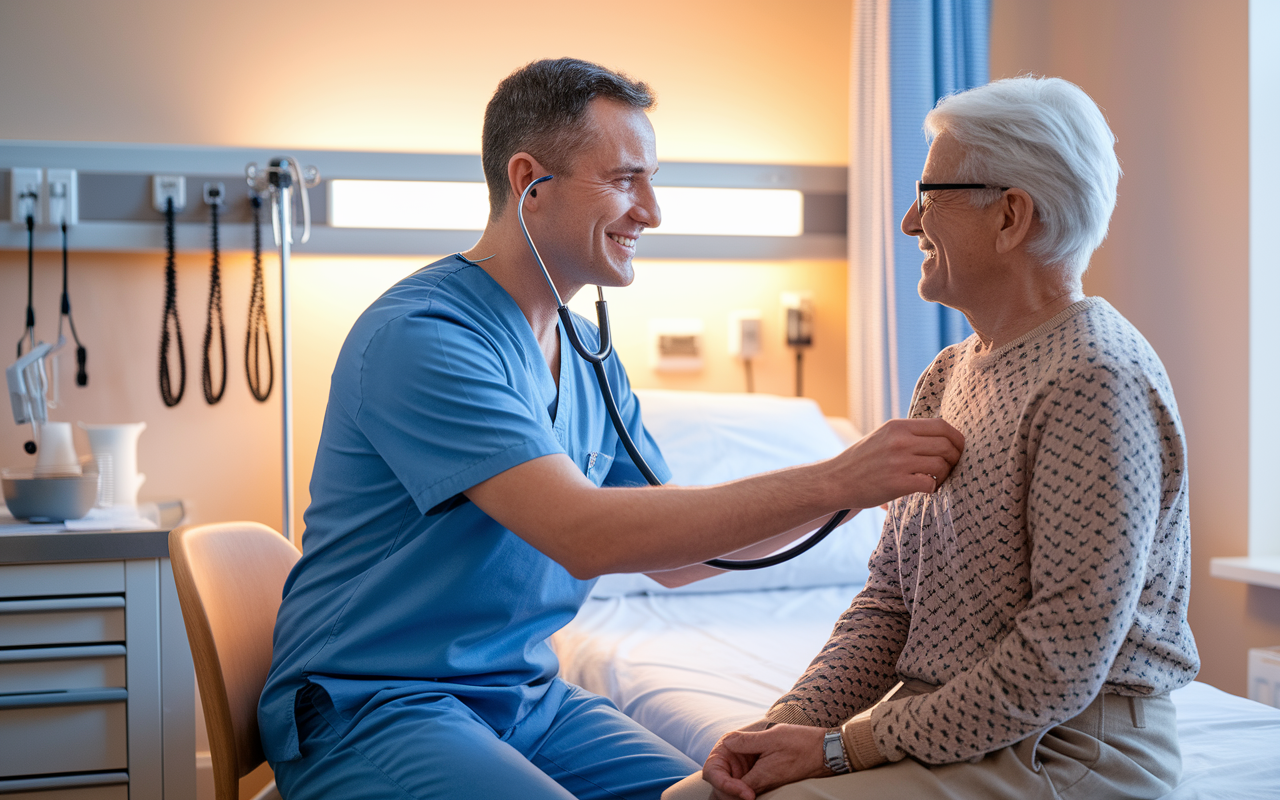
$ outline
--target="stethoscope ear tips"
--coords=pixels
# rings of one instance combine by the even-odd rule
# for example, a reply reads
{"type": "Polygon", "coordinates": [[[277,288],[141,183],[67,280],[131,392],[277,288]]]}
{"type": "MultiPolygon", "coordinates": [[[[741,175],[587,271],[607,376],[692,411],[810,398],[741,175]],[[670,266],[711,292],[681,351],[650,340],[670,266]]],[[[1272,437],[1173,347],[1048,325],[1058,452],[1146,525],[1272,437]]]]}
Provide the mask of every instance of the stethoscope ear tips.
{"type": "Polygon", "coordinates": [[[536,188],[534,188],[530,190],[530,196],[536,198],[537,196],[537,192],[536,188]]]}

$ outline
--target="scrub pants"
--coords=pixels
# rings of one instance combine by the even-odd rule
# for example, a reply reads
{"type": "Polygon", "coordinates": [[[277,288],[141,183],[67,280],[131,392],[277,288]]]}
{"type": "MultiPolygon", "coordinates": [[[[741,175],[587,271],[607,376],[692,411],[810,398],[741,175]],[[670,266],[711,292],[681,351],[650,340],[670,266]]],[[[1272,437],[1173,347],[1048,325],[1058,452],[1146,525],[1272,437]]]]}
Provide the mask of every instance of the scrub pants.
{"type": "MultiPolygon", "coordinates": [[[[1177,786],[1182,763],[1177,742],[1175,706],[1167,694],[1142,698],[1102,694],[1078,716],[1041,734],[988,754],[979,761],[930,766],[909,758],[860,772],[797,782],[760,795],[760,800],[848,800],[898,798],[917,800],[1108,800],[1161,798],[1177,786]]],[[[664,793],[663,800],[706,800],[713,793],[699,771],[664,793]]]]}
{"type": "Polygon", "coordinates": [[[697,764],[620,712],[610,701],[556,679],[530,716],[500,736],[462,702],[450,694],[422,694],[398,698],[360,710],[350,721],[339,717],[323,691],[313,686],[299,693],[295,713],[302,758],[273,764],[278,789],[286,800],[472,798],[526,800],[591,800],[600,799],[658,800],[663,790],[697,769],[697,764]]]}

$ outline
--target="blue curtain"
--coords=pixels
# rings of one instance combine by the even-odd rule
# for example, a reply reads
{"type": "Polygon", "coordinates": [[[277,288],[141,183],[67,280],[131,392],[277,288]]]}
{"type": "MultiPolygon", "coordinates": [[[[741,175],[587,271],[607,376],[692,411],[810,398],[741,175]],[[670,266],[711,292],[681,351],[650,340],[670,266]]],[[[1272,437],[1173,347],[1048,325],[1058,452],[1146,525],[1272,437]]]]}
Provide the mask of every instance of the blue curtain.
{"type": "MultiPolygon", "coordinates": [[[[915,200],[915,182],[921,175],[928,149],[922,130],[923,118],[942,96],[985,84],[989,79],[990,0],[892,0],[890,14],[890,84],[893,198],[898,220],[915,200]]],[[[888,404],[892,417],[906,414],[916,380],[941,349],[968,336],[973,331],[961,313],[920,299],[917,292],[922,257],[916,239],[899,234],[893,240],[893,298],[896,321],[898,391],[899,408],[888,404]]]]}

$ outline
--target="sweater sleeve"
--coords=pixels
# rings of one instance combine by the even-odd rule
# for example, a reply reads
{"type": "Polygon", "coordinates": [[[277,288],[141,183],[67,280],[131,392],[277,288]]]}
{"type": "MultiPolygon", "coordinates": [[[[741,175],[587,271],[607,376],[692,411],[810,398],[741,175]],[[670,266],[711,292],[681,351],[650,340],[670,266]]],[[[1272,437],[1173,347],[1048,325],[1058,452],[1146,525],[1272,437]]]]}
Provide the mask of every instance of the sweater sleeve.
{"type": "Polygon", "coordinates": [[[910,618],[898,580],[897,550],[890,524],[886,523],[879,542],[870,560],[870,576],[865,586],[838,620],[828,641],[790,691],[781,697],[765,716],[768,721],[834,728],[876,702],[897,682],[896,662],[908,635],[910,618]]]}
{"type": "MultiPolygon", "coordinates": [[[[880,704],[860,727],[869,726],[879,751],[891,762],[910,756],[933,765],[974,759],[1076,716],[1099,694],[1119,649],[1134,626],[1155,534],[1161,521],[1163,484],[1171,474],[1162,467],[1168,458],[1176,481],[1184,480],[1182,442],[1175,411],[1166,408],[1144,373],[1097,365],[1076,372],[1047,390],[1023,419],[1017,432],[1026,448],[1026,523],[1030,539],[1029,595],[1007,631],[985,655],[933,693],[880,704]]],[[[846,729],[846,739],[860,732],[846,729]]]]}

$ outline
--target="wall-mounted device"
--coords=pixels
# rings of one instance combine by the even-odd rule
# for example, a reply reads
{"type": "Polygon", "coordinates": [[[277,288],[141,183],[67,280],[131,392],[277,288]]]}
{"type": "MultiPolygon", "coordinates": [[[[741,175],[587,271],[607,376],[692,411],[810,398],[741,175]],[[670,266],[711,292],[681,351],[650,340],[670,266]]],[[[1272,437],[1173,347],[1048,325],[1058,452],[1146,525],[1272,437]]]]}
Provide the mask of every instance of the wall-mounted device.
{"type": "Polygon", "coordinates": [[[729,323],[728,351],[730,356],[735,356],[750,361],[759,355],[763,347],[762,330],[762,315],[758,309],[745,309],[729,312],[729,323]]]}
{"type": "Polygon", "coordinates": [[[161,213],[165,213],[169,199],[173,200],[173,210],[178,213],[186,208],[186,185],[184,176],[166,175],[153,175],[152,192],[153,208],[161,213]]]}
{"type": "Polygon", "coordinates": [[[55,227],[60,227],[65,223],[68,227],[79,224],[78,182],[76,169],[55,169],[51,168],[47,172],[46,206],[48,210],[47,219],[49,224],[55,227]]]}
{"type": "Polygon", "coordinates": [[[812,345],[814,321],[814,305],[811,291],[782,293],[781,304],[784,311],[787,346],[795,348],[796,358],[795,373],[796,397],[803,396],[803,349],[812,345]]]}
{"type": "Polygon", "coordinates": [[[752,362],[759,355],[763,347],[761,311],[754,309],[732,311],[729,315],[728,350],[730,356],[742,358],[746,389],[747,393],[754,392],[754,380],[752,362]]]}
{"type": "Polygon", "coordinates": [[[812,292],[787,292],[782,294],[781,303],[785,316],[785,326],[787,345],[794,347],[806,347],[812,345],[814,308],[812,292]]]}
{"type": "Polygon", "coordinates": [[[665,372],[695,372],[703,369],[703,337],[704,325],[703,320],[695,318],[685,319],[654,319],[649,321],[649,330],[652,347],[652,363],[654,371],[665,372]]]}
{"type": "Polygon", "coordinates": [[[9,205],[11,212],[11,222],[25,227],[29,214],[34,220],[35,225],[41,225],[43,219],[40,199],[42,195],[43,173],[41,168],[16,168],[10,169],[10,190],[9,205]]]}

